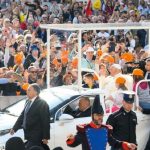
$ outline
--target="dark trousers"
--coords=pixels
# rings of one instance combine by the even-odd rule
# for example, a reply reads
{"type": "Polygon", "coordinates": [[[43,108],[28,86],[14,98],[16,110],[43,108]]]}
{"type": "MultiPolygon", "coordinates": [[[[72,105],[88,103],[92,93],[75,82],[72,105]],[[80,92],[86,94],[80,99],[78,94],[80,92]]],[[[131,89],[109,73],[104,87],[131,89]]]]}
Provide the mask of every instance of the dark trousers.
{"type": "Polygon", "coordinates": [[[25,144],[25,146],[26,150],[27,150],[32,147],[35,146],[43,146],[39,143],[35,143],[30,141],[27,141],[25,144]]]}
{"type": "Polygon", "coordinates": [[[45,150],[50,150],[49,146],[45,144],[41,143],[36,143],[28,141],[25,143],[25,146],[26,150],[30,150],[28,149],[31,148],[33,146],[39,146],[43,148],[45,150]]]}
{"type": "Polygon", "coordinates": [[[36,143],[28,141],[25,143],[25,146],[26,150],[30,150],[28,149],[34,146],[39,146],[43,148],[45,150],[50,150],[49,146],[45,144],[41,143],[40,145],[40,143],[36,143]]]}

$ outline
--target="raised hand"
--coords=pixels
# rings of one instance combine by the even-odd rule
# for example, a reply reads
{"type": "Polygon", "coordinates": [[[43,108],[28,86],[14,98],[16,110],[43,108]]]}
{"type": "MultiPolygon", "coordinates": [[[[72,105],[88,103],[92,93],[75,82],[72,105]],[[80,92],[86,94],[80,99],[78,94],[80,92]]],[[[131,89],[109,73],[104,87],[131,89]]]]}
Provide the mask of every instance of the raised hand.
{"type": "Polygon", "coordinates": [[[67,136],[67,139],[70,140],[74,139],[74,135],[72,134],[71,134],[67,136]]]}

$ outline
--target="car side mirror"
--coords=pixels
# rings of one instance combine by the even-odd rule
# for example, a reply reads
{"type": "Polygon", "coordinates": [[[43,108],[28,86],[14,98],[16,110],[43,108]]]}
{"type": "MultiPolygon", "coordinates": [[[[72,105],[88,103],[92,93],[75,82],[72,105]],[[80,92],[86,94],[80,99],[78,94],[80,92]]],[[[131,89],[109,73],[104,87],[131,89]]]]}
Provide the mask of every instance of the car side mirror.
{"type": "Polygon", "coordinates": [[[73,121],[74,117],[68,114],[63,114],[59,117],[59,121],[66,122],[68,122],[73,121]]]}

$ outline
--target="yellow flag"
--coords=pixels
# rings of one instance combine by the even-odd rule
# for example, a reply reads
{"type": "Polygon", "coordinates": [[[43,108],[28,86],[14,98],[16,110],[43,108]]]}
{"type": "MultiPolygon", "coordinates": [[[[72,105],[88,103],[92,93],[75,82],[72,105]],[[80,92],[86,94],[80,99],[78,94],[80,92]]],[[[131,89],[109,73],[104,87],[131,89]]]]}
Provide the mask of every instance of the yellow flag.
{"type": "Polygon", "coordinates": [[[101,0],[95,0],[93,3],[93,8],[97,10],[101,8],[101,0]]]}

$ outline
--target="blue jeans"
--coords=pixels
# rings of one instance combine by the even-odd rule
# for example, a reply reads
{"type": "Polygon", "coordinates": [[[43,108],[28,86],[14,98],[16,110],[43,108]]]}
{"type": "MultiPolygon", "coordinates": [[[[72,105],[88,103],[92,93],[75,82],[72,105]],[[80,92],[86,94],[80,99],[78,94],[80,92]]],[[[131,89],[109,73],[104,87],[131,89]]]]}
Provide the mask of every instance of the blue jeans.
{"type": "Polygon", "coordinates": [[[140,107],[143,109],[143,113],[145,113],[150,114],[150,103],[146,102],[141,102],[143,101],[139,102],[140,107]]]}

